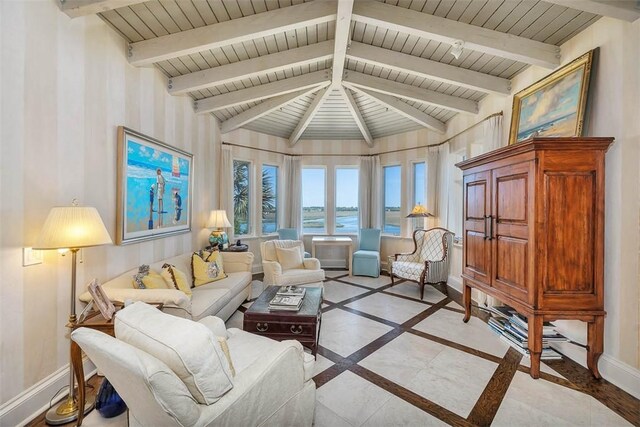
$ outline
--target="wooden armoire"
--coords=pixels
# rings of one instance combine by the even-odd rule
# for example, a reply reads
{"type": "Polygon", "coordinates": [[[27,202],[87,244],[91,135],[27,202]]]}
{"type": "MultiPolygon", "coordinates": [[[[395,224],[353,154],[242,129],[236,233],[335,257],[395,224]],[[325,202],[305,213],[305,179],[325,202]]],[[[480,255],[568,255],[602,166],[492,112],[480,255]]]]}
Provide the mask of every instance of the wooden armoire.
{"type": "Polygon", "coordinates": [[[528,318],[528,343],[531,359],[530,375],[539,378],[543,322],[564,319],[588,321],[588,367],[596,378],[601,377],[596,364],[603,350],[604,316],[604,221],[605,153],[614,138],[573,137],[569,138],[541,138],[537,137],[469,159],[456,165],[463,170],[463,296],[465,308],[464,322],[469,320],[471,304],[471,288],[475,288],[509,305],[528,318]]]}

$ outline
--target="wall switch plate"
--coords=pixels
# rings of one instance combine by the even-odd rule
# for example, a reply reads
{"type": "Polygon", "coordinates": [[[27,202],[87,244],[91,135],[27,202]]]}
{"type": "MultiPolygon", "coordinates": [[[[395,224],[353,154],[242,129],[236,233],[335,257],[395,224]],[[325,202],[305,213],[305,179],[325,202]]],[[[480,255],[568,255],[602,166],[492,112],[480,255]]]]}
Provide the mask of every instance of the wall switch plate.
{"type": "Polygon", "coordinates": [[[24,247],[23,250],[23,267],[40,264],[43,262],[43,250],[35,250],[30,247],[24,247]]]}

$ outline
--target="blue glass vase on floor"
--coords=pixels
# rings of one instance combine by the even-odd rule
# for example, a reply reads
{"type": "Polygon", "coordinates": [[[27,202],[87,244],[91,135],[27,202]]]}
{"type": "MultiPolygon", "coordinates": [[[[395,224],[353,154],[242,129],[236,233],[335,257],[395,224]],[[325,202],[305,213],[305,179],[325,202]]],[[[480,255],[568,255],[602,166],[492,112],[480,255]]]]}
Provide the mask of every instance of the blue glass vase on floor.
{"type": "Polygon", "coordinates": [[[127,407],[125,403],[110,382],[105,377],[100,387],[96,400],[95,406],[99,413],[105,418],[111,418],[119,415],[126,411],[127,407]]]}

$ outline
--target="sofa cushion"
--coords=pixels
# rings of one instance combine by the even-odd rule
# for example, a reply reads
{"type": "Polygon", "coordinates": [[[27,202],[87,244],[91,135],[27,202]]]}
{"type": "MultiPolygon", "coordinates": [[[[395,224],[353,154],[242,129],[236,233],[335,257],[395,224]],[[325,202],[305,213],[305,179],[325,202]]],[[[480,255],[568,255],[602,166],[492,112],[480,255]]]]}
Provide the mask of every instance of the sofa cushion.
{"type": "Polygon", "coordinates": [[[186,274],[171,264],[165,263],[163,266],[161,275],[169,287],[179,290],[185,293],[187,295],[191,297],[192,293],[189,280],[186,274]]]}
{"type": "Polygon", "coordinates": [[[154,356],[169,366],[176,375],[184,382],[196,401],[202,404],[211,404],[215,402],[233,387],[231,371],[225,356],[215,336],[207,327],[199,323],[166,314],[151,306],[141,302],[136,302],[119,311],[116,316],[115,327],[116,337],[154,356]]]}
{"type": "Polygon", "coordinates": [[[283,271],[286,270],[297,269],[304,268],[303,263],[303,257],[301,252],[298,247],[286,248],[276,247],[276,251],[278,260],[281,266],[283,271]]]}
{"type": "Polygon", "coordinates": [[[325,278],[325,274],[324,270],[293,269],[291,270],[283,271],[281,276],[277,283],[281,285],[292,285],[309,283],[316,282],[322,282],[325,278]]]}
{"type": "Polygon", "coordinates": [[[205,285],[193,289],[192,303],[191,310],[191,315],[193,319],[199,319],[207,315],[212,315],[219,312],[231,299],[233,295],[228,289],[220,287],[216,287],[205,285]]]}
{"type": "MultiPolygon", "coordinates": [[[[142,276],[140,280],[144,286],[144,289],[168,289],[167,284],[161,274],[160,274],[155,271],[149,271],[149,274],[142,276]]],[[[134,288],[138,288],[135,285],[134,288]]]]}
{"type": "Polygon", "coordinates": [[[196,287],[212,282],[224,279],[226,277],[223,266],[221,257],[219,251],[208,252],[204,251],[203,253],[196,252],[192,256],[193,285],[196,287]]]}

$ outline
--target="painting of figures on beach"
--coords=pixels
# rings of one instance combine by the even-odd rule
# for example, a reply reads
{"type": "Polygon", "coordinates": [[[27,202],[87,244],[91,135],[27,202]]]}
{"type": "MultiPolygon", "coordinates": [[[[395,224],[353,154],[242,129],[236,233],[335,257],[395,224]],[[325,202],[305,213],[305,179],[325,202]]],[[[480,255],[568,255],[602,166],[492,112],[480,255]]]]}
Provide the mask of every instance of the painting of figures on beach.
{"type": "Polygon", "coordinates": [[[192,155],[128,129],[121,127],[119,141],[119,162],[118,185],[119,196],[118,219],[118,243],[122,244],[179,233],[190,231],[190,212],[192,185],[192,155]]]}
{"type": "Polygon", "coordinates": [[[532,137],[556,137],[581,136],[583,119],[589,79],[591,60],[591,51],[588,54],[560,69],[544,79],[519,93],[514,96],[514,107],[510,143],[519,142],[532,137]]]}

